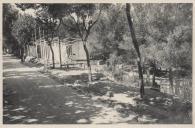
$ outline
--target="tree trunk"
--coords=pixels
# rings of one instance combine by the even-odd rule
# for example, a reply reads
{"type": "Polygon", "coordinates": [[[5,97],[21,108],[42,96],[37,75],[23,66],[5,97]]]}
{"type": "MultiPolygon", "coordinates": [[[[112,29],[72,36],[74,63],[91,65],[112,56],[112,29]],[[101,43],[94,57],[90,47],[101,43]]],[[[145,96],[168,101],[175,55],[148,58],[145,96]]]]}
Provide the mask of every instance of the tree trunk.
{"type": "Polygon", "coordinates": [[[27,45],[23,44],[21,50],[21,61],[24,62],[25,62],[26,54],[26,46],[27,45]]]}
{"type": "Polygon", "coordinates": [[[147,84],[149,87],[150,83],[150,72],[149,67],[146,71],[147,75],[147,84]]]}
{"type": "Polygon", "coordinates": [[[152,83],[153,83],[152,85],[155,89],[156,85],[155,83],[156,71],[156,64],[154,62],[153,67],[153,78],[152,83]]]}
{"type": "Polygon", "coordinates": [[[28,44],[27,44],[23,47],[25,47],[25,51],[24,58],[25,60],[28,54],[28,44]]]}
{"type": "Polygon", "coordinates": [[[48,72],[47,71],[48,67],[48,62],[49,58],[48,55],[49,57],[48,53],[49,49],[48,51],[48,46],[46,45],[44,49],[44,71],[48,72]]]}
{"type": "Polygon", "coordinates": [[[170,66],[169,71],[169,81],[171,89],[171,93],[173,93],[173,77],[172,68],[170,66]]]}
{"type": "Polygon", "coordinates": [[[37,40],[36,42],[37,38],[36,31],[36,26],[35,28],[35,32],[34,30],[35,34],[35,40],[34,38],[35,42],[36,49],[35,52],[35,56],[38,58],[37,45],[37,40]]]}
{"type": "Polygon", "coordinates": [[[155,83],[155,72],[153,72],[153,75],[152,84],[153,82],[152,86],[155,87],[156,86],[155,83]]]}
{"type": "Polygon", "coordinates": [[[37,59],[38,57],[38,53],[37,42],[36,44],[36,48],[35,53],[37,59]]]}
{"type": "Polygon", "coordinates": [[[91,69],[90,58],[88,50],[86,44],[86,42],[83,42],[83,46],[86,54],[87,65],[88,69],[88,79],[90,83],[92,80],[92,74],[91,69]]]}
{"type": "Polygon", "coordinates": [[[31,54],[30,49],[30,45],[28,45],[29,55],[30,57],[31,55],[30,52],[31,54]]]}
{"type": "Polygon", "coordinates": [[[133,25],[133,23],[131,19],[130,10],[130,4],[126,3],[126,13],[127,17],[130,30],[133,43],[133,44],[138,56],[137,61],[139,76],[140,91],[140,95],[142,99],[143,97],[144,93],[144,89],[143,74],[141,64],[141,55],[139,50],[139,46],[135,35],[135,31],[133,25]]]}
{"type": "Polygon", "coordinates": [[[22,46],[21,49],[20,58],[21,56],[21,62],[24,62],[23,55],[24,57],[24,46],[22,46]]]}
{"type": "Polygon", "coordinates": [[[18,50],[19,54],[18,52],[18,56],[21,60],[22,55],[21,57],[22,53],[22,48],[19,44],[18,50]]]}
{"type": "Polygon", "coordinates": [[[51,42],[49,42],[49,46],[52,54],[52,63],[53,67],[51,68],[55,69],[55,60],[53,48],[51,42]]]}
{"type": "Polygon", "coordinates": [[[62,64],[61,51],[61,47],[60,36],[59,39],[59,54],[60,64],[60,68],[62,68],[62,64]]]}
{"type": "Polygon", "coordinates": [[[29,45],[27,43],[26,49],[27,47],[26,51],[27,49],[26,54],[27,52],[26,56],[29,56],[29,45]]]}
{"type": "Polygon", "coordinates": [[[136,63],[138,64],[139,78],[140,91],[140,95],[142,99],[143,98],[144,92],[144,88],[143,75],[141,64],[141,62],[139,61],[136,63]]]}

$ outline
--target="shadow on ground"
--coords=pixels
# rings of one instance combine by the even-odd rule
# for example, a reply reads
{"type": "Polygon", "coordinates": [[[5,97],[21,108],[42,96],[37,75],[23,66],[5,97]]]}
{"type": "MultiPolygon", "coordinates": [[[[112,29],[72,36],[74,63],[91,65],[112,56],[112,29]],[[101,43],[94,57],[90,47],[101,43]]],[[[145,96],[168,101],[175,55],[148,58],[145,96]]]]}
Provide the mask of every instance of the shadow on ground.
{"type": "Polygon", "coordinates": [[[18,61],[11,61],[12,58],[7,58],[4,63],[3,82],[3,123],[8,124],[22,123],[49,124],[66,124],[89,123],[107,124],[114,123],[130,123],[128,124],[137,123],[144,123],[175,124],[192,123],[192,119],[191,115],[192,111],[192,105],[189,103],[182,103],[178,98],[146,88],[145,92],[146,92],[144,99],[139,99],[139,89],[137,88],[118,84],[107,79],[101,73],[94,73],[93,76],[94,81],[88,85],[87,81],[88,77],[87,73],[80,72],[73,75],[69,74],[65,71],[57,72],[53,74],[49,72],[41,74],[34,69],[26,67],[18,61]],[[114,96],[109,97],[107,92],[112,92],[114,96]],[[65,75],[61,72],[66,72],[65,75]]]}

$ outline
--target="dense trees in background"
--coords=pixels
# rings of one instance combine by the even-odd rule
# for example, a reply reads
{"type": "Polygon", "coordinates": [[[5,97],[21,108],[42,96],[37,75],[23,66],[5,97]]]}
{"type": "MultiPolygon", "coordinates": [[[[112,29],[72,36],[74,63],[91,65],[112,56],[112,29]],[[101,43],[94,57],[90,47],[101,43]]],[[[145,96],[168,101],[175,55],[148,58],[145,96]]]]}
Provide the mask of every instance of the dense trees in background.
{"type": "Polygon", "coordinates": [[[9,4],[4,4],[3,7],[3,49],[4,51],[6,47],[13,47],[11,48],[16,50],[18,46],[17,45],[16,41],[13,35],[11,34],[12,30],[13,23],[16,19],[17,20],[18,11],[15,9],[9,4]]]}
{"type": "MultiPolygon", "coordinates": [[[[153,84],[155,87],[155,77],[159,68],[166,69],[172,74],[172,70],[178,70],[178,69],[187,71],[186,74],[191,75],[192,60],[191,62],[192,54],[192,8],[191,4],[136,4],[132,4],[131,14],[133,25],[135,29],[135,34],[142,54],[141,58],[143,66],[147,64],[151,67],[153,76],[153,84]],[[190,50],[186,50],[186,48],[190,50]]],[[[136,53],[132,46],[132,43],[128,43],[131,37],[129,31],[125,28],[128,28],[127,20],[126,18],[124,5],[118,4],[113,6],[109,10],[106,14],[110,14],[104,17],[102,16],[98,25],[97,31],[96,33],[98,38],[94,38],[100,41],[98,43],[94,43],[93,47],[95,47],[92,52],[97,55],[96,51],[100,50],[102,54],[104,51],[105,53],[112,54],[113,51],[117,50],[121,52],[118,48],[127,49],[130,55],[126,54],[114,56],[118,61],[122,58],[122,60],[128,62],[129,60],[136,59],[136,53]],[[108,20],[109,16],[113,18],[112,20],[108,20]],[[112,48],[111,52],[109,52],[109,48],[112,48]],[[114,16],[119,18],[114,19],[114,16]],[[128,55],[129,59],[125,58],[128,55]],[[102,50],[105,48],[105,51],[102,50]]]]}
{"type": "Polygon", "coordinates": [[[35,20],[32,16],[28,15],[19,15],[17,20],[13,23],[12,30],[12,34],[16,39],[18,42],[19,47],[20,45],[19,49],[20,47],[21,58],[23,62],[25,59],[26,54],[27,56],[27,48],[29,44],[32,39],[32,34],[35,27],[35,20]]]}
{"type": "Polygon", "coordinates": [[[172,70],[176,69],[184,70],[188,71],[189,76],[191,75],[192,61],[189,61],[192,56],[192,51],[191,47],[192,43],[192,8],[191,4],[163,4],[159,5],[149,4],[138,4],[134,6],[136,14],[140,14],[137,19],[144,22],[140,23],[141,22],[137,21],[140,26],[142,27],[138,27],[137,33],[145,33],[142,39],[144,41],[140,47],[143,54],[142,59],[146,63],[151,64],[153,71],[153,84],[155,87],[155,77],[157,74],[157,68],[161,67],[169,70],[170,83],[172,86],[172,70]],[[184,61],[181,63],[179,62],[184,61]]]}
{"type": "Polygon", "coordinates": [[[46,41],[48,45],[50,48],[52,55],[52,67],[55,68],[55,60],[54,51],[52,45],[53,40],[56,35],[57,32],[60,24],[54,13],[56,12],[54,12],[56,8],[52,7],[50,7],[51,5],[50,6],[45,4],[17,4],[17,6],[23,10],[32,9],[36,10],[36,17],[34,19],[36,20],[35,27],[35,33],[36,35],[36,32],[40,39],[41,37],[40,31],[42,30],[44,34],[44,37],[43,37],[46,41]],[[36,31],[39,30],[39,32],[36,31]]]}
{"type": "Polygon", "coordinates": [[[191,76],[192,72],[192,4],[141,4],[63,4],[17,4],[18,7],[25,11],[25,10],[30,8],[35,10],[37,16],[33,17],[28,15],[21,15],[9,4],[3,4],[3,12],[4,45],[15,44],[22,48],[29,44],[30,40],[32,40],[34,31],[37,33],[37,37],[40,37],[38,30],[41,29],[45,34],[45,39],[50,47],[52,54],[53,68],[55,68],[54,53],[52,50],[52,42],[54,37],[58,37],[61,39],[68,37],[75,37],[81,39],[86,55],[87,65],[89,72],[89,82],[92,78],[90,59],[100,59],[109,62],[109,65],[114,73],[118,64],[129,65],[134,64],[137,60],[141,88],[140,90],[142,98],[144,93],[143,73],[148,69],[153,76],[153,86],[156,86],[155,78],[158,74],[159,69],[169,71],[170,86],[173,84],[173,74],[179,77],[184,77],[191,76]],[[174,71],[179,70],[178,74],[174,71]]]}

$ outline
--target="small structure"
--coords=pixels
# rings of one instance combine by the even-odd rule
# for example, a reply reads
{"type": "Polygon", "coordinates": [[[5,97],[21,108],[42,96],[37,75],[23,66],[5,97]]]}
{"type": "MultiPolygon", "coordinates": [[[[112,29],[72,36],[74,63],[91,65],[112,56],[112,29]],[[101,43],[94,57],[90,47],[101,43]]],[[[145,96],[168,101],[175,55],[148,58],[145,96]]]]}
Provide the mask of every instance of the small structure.
{"type": "MultiPolygon", "coordinates": [[[[68,67],[71,66],[76,66],[74,65],[83,66],[86,62],[86,55],[84,50],[83,45],[81,40],[77,38],[66,38],[60,41],[58,37],[56,37],[53,39],[52,46],[54,53],[55,62],[56,64],[60,64],[60,60],[63,66],[64,65],[68,67]]],[[[51,50],[46,41],[42,38],[38,40],[30,44],[33,44],[28,47],[28,56],[33,56],[37,58],[42,62],[44,63],[47,59],[50,64],[52,61],[52,55],[51,50]]]]}

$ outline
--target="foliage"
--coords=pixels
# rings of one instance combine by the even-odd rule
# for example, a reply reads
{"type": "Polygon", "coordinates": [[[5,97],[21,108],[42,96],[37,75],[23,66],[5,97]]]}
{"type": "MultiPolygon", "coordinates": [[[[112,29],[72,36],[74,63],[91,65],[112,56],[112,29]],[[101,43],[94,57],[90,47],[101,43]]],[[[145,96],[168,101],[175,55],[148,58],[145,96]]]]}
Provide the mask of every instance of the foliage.
{"type": "Polygon", "coordinates": [[[142,37],[144,41],[145,42],[142,42],[140,46],[143,54],[144,55],[142,60],[146,61],[145,63],[147,63],[147,61],[154,61],[155,60],[161,67],[168,68],[173,67],[178,68],[185,67],[186,70],[188,68],[186,67],[191,67],[191,58],[192,52],[191,48],[192,42],[192,8],[191,4],[144,4],[138,5],[140,4],[136,4],[134,5],[136,16],[137,16],[139,21],[135,21],[135,23],[140,24],[145,24],[141,26],[143,27],[142,31],[138,31],[139,29],[137,31],[138,35],[141,32],[147,33],[142,37]],[[142,8],[136,7],[138,6],[142,6],[142,8]],[[186,48],[190,49],[186,51],[185,47],[186,48]],[[180,61],[184,59],[185,61],[180,61]]]}
{"type": "Polygon", "coordinates": [[[128,63],[130,59],[136,58],[135,57],[135,52],[132,46],[129,42],[129,39],[131,42],[131,40],[127,26],[126,16],[124,11],[125,7],[121,4],[115,4],[117,5],[111,4],[108,9],[106,9],[103,11],[98,24],[96,25],[92,31],[92,35],[91,38],[89,38],[91,45],[90,50],[92,55],[96,53],[95,51],[101,51],[100,57],[101,56],[106,56],[103,58],[107,58],[108,59],[110,55],[115,53],[116,52],[119,54],[116,56],[120,56],[124,58],[123,62],[128,63]],[[125,57],[128,56],[129,56],[129,58],[125,57]]]}
{"type": "Polygon", "coordinates": [[[19,15],[18,19],[15,21],[12,27],[12,33],[18,41],[21,46],[26,45],[30,42],[32,37],[32,33],[35,27],[34,24],[35,26],[35,20],[32,16],[25,14],[27,15],[19,15]]]}
{"type": "Polygon", "coordinates": [[[15,42],[15,40],[12,34],[11,34],[13,23],[16,19],[17,21],[18,12],[17,10],[13,8],[11,4],[3,4],[3,47],[4,47],[8,46],[13,45],[11,46],[16,45],[15,42]]]}
{"type": "MultiPolygon", "coordinates": [[[[89,53],[91,58],[98,58],[110,61],[115,58],[120,59],[120,63],[129,64],[138,57],[137,56],[132,44],[132,41],[128,27],[128,24],[125,12],[125,6],[122,4],[48,4],[31,4],[19,3],[15,5],[25,11],[27,9],[32,8],[36,10],[36,22],[32,17],[25,15],[18,16],[18,11],[13,8],[11,4],[3,4],[3,29],[4,43],[8,44],[13,41],[12,33],[20,44],[28,43],[32,36],[32,30],[36,28],[36,33],[38,31],[38,27],[45,31],[45,38],[51,39],[52,36],[60,36],[61,39],[69,37],[77,38],[79,37],[85,42],[87,41],[89,53]]],[[[166,4],[150,4],[152,3],[144,4],[137,4],[132,4],[131,14],[136,36],[142,56],[143,64],[152,63],[155,61],[159,67],[168,68],[172,67],[173,68],[191,71],[192,67],[192,4],[188,3],[166,4]]],[[[39,38],[38,33],[37,36],[39,38]]]]}

